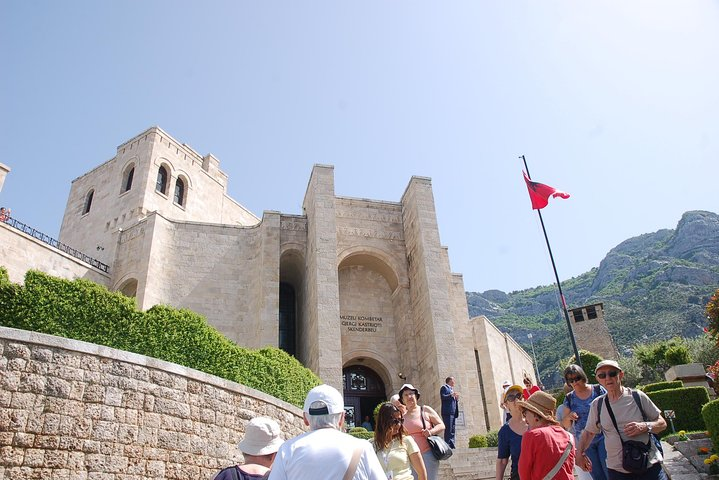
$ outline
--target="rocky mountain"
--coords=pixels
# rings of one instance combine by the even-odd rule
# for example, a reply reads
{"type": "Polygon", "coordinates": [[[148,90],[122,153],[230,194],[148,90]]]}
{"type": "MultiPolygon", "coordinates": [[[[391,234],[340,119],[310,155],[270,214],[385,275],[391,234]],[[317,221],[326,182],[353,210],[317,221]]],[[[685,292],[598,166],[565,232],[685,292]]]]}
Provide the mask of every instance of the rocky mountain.
{"type": "MultiPolygon", "coordinates": [[[[620,352],[626,353],[637,343],[666,339],[676,336],[693,337],[699,335],[706,324],[704,308],[709,298],[719,286],[719,214],[703,211],[691,211],[684,214],[675,229],[662,230],[628,239],[611,250],[597,267],[577,277],[562,281],[562,288],[569,308],[595,303],[603,302],[608,326],[620,352]]],[[[528,333],[532,333],[539,366],[542,372],[556,369],[556,362],[572,353],[555,285],[550,285],[508,293],[497,290],[467,293],[470,316],[485,315],[498,327],[511,335],[529,351],[528,333]]]]}

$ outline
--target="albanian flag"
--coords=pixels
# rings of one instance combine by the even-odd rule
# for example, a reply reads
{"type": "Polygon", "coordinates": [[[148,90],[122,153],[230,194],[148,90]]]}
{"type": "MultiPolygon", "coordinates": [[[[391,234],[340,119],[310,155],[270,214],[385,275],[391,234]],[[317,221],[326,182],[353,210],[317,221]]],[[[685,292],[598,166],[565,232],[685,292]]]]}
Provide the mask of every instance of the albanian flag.
{"type": "Polygon", "coordinates": [[[523,173],[525,182],[527,186],[533,209],[542,209],[548,205],[548,199],[551,197],[559,197],[565,199],[571,197],[568,193],[560,191],[550,186],[530,180],[525,171],[523,173]]]}

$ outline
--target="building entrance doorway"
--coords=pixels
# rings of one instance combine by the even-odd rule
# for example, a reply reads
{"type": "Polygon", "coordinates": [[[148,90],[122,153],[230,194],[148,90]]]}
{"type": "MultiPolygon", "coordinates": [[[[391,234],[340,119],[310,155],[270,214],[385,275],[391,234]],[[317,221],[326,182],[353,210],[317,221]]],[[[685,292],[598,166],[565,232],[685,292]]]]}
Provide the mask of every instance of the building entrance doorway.
{"type": "Polygon", "coordinates": [[[366,416],[368,416],[374,430],[374,417],[373,413],[376,406],[387,399],[383,382],[377,373],[367,367],[359,365],[353,365],[343,369],[343,394],[345,402],[345,423],[349,428],[357,426],[361,426],[366,416]]]}

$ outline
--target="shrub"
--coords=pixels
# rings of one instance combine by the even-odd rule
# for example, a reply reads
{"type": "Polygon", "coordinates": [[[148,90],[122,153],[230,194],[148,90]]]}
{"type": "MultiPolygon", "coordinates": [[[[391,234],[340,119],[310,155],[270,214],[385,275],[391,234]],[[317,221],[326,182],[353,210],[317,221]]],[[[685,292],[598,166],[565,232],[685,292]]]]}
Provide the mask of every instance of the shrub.
{"type": "Polygon", "coordinates": [[[374,438],[374,433],[368,431],[363,427],[352,427],[348,433],[352,436],[358,438],[366,440],[370,440],[374,438]]]}
{"type": "Polygon", "coordinates": [[[687,364],[692,362],[688,347],[684,344],[679,345],[675,345],[668,348],[665,354],[665,361],[667,365],[672,366],[678,365],[687,364]]]}
{"type": "MultiPolygon", "coordinates": [[[[703,419],[698,413],[709,400],[708,394],[706,388],[702,387],[685,387],[672,389],[647,392],[647,395],[661,411],[668,410],[673,410],[676,416],[673,422],[675,429],[689,431],[706,429],[703,419]]],[[[671,433],[671,429],[667,429],[662,433],[667,434],[671,433]]]]}
{"type": "MultiPolygon", "coordinates": [[[[588,378],[588,383],[597,383],[594,375],[594,371],[598,363],[603,360],[601,357],[591,352],[584,350],[580,350],[579,353],[581,361],[581,366],[588,378]]],[[[568,365],[576,363],[574,354],[570,357],[562,361],[560,367],[561,372],[563,375],[564,370],[568,365]]]]}
{"type": "Polygon", "coordinates": [[[556,403],[555,408],[563,404],[566,396],[566,392],[562,389],[552,395],[555,397],[556,403]]]}
{"type": "Polygon", "coordinates": [[[470,437],[469,442],[469,448],[484,448],[488,446],[488,441],[486,436],[481,434],[477,434],[470,437]]]}
{"type": "Polygon", "coordinates": [[[675,381],[659,382],[646,385],[642,386],[640,389],[646,393],[664,390],[681,388],[684,386],[682,380],[677,380],[675,381]]]}
{"type": "Polygon", "coordinates": [[[710,402],[709,402],[702,408],[701,413],[707,429],[711,437],[715,451],[719,451],[719,400],[715,400],[710,402]]]}
{"type": "Polygon", "coordinates": [[[23,286],[0,282],[0,325],[85,341],[169,361],[240,383],[301,407],[308,390],[322,382],[312,372],[301,365],[295,358],[276,348],[267,348],[257,351],[245,349],[231,342],[199,315],[188,310],[157,305],[145,312],[137,311],[135,300],[118,293],[110,292],[103,286],[81,279],[70,281],[57,278],[35,271],[28,271],[23,286]]]}
{"type": "Polygon", "coordinates": [[[487,442],[487,446],[490,447],[498,447],[498,431],[489,431],[486,435],[487,442]]]}

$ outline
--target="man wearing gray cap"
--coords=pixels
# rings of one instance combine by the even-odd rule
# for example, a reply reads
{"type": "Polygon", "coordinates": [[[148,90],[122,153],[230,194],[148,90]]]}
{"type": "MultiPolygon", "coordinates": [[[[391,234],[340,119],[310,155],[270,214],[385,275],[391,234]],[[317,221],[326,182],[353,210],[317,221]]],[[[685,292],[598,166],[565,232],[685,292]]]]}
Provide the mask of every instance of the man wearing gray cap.
{"type": "Polygon", "coordinates": [[[595,374],[599,383],[606,389],[607,393],[595,399],[591,404],[587,422],[577,448],[576,464],[585,471],[591,471],[591,463],[584,453],[597,433],[604,432],[607,455],[606,461],[610,480],[632,479],[647,480],[666,480],[667,476],[662,467],[662,454],[653,435],[664,430],[667,425],[659,409],[643,392],[622,387],[624,372],[615,360],[605,360],[598,363],[595,369],[595,374]]]}
{"type": "Polygon", "coordinates": [[[343,480],[388,480],[369,441],[355,438],[341,431],[344,420],[344,402],[340,392],[328,385],[320,385],[309,391],[304,404],[303,415],[305,424],[310,427],[310,431],[285,442],[277,453],[269,479],[274,480],[315,480],[320,479],[343,480]]]}
{"type": "Polygon", "coordinates": [[[259,480],[266,477],[272,464],[278,449],[283,442],[280,428],[277,422],[267,417],[256,417],[249,421],[245,428],[245,435],[238,445],[239,449],[243,454],[245,464],[232,466],[222,470],[215,476],[213,480],[259,480]]]}

